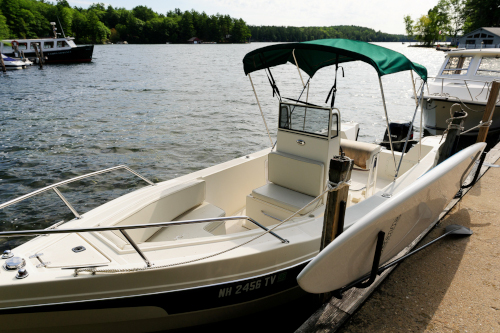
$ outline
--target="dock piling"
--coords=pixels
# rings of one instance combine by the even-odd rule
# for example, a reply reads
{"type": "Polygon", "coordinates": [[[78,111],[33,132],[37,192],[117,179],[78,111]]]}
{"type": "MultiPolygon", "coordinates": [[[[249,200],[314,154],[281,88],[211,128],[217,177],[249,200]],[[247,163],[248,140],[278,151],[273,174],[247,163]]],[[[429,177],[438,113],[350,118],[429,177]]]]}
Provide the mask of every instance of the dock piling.
{"type": "Polygon", "coordinates": [[[2,68],[2,70],[5,74],[6,73],[6,69],[3,58],[0,54],[0,64],[2,68]]]}
{"type": "MultiPolygon", "coordinates": [[[[41,56],[39,51],[38,50],[38,43],[33,43],[34,48],[36,56],[37,59],[40,67],[39,68],[39,69],[43,69],[43,60],[41,56]]],[[[41,51],[41,46],[40,49],[41,51]]]]}
{"type": "MultiPolygon", "coordinates": [[[[342,233],[344,226],[344,219],[349,189],[349,186],[344,186],[336,190],[328,192],[324,216],[323,230],[322,235],[320,251],[322,250],[338,236],[342,233]]],[[[341,181],[346,182],[350,180],[352,168],[352,160],[342,154],[342,156],[335,156],[330,160],[329,175],[329,180],[330,184],[339,184],[341,181]]],[[[330,293],[319,294],[320,303],[326,303],[331,297],[330,293]]]]}

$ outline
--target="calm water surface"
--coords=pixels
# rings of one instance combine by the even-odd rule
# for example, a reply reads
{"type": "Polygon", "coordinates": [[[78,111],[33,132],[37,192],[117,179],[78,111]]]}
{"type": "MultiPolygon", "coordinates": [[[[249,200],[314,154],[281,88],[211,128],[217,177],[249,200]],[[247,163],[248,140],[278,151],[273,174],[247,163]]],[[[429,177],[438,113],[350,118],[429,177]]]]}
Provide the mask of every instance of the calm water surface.
{"type": "MultiPolygon", "coordinates": [[[[121,164],[126,164],[156,182],[173,178],[268,147],[269,141],[248,78],[243,74],[242,59],[247,52],[269,44],[256,43],[244,45],[96,45],[92,64],[50,65],[41,70],[36,67],[0,75],[0,204],[7,201],[58,181],[121,164]]],[[[357,62],[343,65],[346,77],[339,76],[336,105],[342,113],[342,121],[359,121],[361,129],[359,140],[369,142],[382,139],[385,123],[376,70],[366,64],[357,62]]],[[[57,221],[70,219],[72,215],[52,191],[0,211],[0,230],[44,228],[57,221]]],[[[83,213],[109,200],[146,184],[123,171],[118,171],[60,188],[78,211],[83,213]]],[[[414,109],[409,71],[384,77],[383,81],[390,119],[395,120],[410,120],[414,109]]],[[[427,67],[430,75],[435,75],[445,54],[431,49],[409,48],[399,43],[380,43],[380,45],[399,51],[410,59],[427,67]]],[[[272,134],[276,134],[278,106],[264,72],[253,73],[253,79],[272,134]]],[[[300,78],[295,66],[290,64],[272,69],[282,96],[297,98],[301,90],[300,78]]],[[[309,101],[322,106],[333,83],[334,67],[321,69],[311,82],[309,101]]],[[[0,248],[12,247],[23,239],[0,240],[0,248]]]]}

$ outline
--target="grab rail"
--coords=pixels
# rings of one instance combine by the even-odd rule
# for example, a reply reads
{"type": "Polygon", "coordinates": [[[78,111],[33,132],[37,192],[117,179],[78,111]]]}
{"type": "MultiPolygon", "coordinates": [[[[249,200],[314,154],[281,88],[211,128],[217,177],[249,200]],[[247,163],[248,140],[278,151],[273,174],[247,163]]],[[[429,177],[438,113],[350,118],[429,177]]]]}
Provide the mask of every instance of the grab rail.
{"type": "MultiPolygon", "coordinates": [[[[471,101],[475,101],[472,95],[468,85],[467,82],[475,82],[483,84],[483,85],[487,83],[488,87],[485,98],[487,101],[490,90],[489,86],[491,82],[479,80],[474,80],[462,78],[442,77],[430,77],[429,75],[428,79],[441,80],[441,91],[440,95],[444,95],[444,80],[457,81],[463,82],[464,83],[471,98],[471,101]]],[[[477,97],[476,95],[476,99],[477,101],[477,97]]],[[[479,96],[482,92],[478,95],[479,96]]],[[[484,85],[483,88],[484,90],[484,85]]]]}
{"type": "Polygon", "coordinates": [[[71,211],[78,220],[82,217],[78,213],[67,200],[63,195],[57,188],[57,187],[97,175],[121,169],[124,169],[130,172],[145,181],[150,185],[155,186],[156,184],[151,181],[137,172],[125,165],[116,166],[76,177],[47,186],[41,189],[37,190],[25,195],[2,204],[0,204],[0,209],[2,209],[47,191],[53,189],[54,191],[66,205],[71,211]]]}
{"type": "Polygon", "coordinates": [[[33,236],[70,233],[111,231],[116,230],[120,231],[130,244],[146,263],[149,268],[152,264],[125,230],[155,227],[165,227],[178,225],[198,223],[237,220],[245,219],[259,227],[277,238],[283,243],[289,243],[289,241],[283,238],[251,218],[247,216],[232,216],[226,217],[200,219],[179,221],[154,223],[135,225],[100,227],[65,229],[46,229],[38,230],[16,231],[8,231],[0,232],[0,237],[12,237],[33,236]]]}

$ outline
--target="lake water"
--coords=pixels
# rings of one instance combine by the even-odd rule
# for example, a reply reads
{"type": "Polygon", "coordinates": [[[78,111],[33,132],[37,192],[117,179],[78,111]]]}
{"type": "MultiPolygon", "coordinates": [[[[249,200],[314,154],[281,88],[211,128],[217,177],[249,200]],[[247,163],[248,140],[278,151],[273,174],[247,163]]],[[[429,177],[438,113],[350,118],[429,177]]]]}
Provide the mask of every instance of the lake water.
{"type": "MultiPolygon", "coordinates": [[[[173,178],[268,147],[269,141],[248,78],[243,74],[242,59],[247,52],[270,44],[255,43],[243,45],[96,45],[92,64],[48,65],[42,71],[35,67],[0,75],[0,199],[2,203],[53,183],[87,173],[118,165],[125,164],[156,182],[173,178]]],[[[361,129],[359,140],[369,142],[383,139],[385,122],[377,75],[372,67],[363,62],[343,64],[345,77],[339,74],[336,106],[340,109],[343,121],[359,121],[361,129]]],[[[53,192],[48,192],[0,211],[0,230],[32,229],[45,228],[57,221],[70,219],[72,215],[53,192]]],[[[62,191],[79,213],[83,213],[109,200],[146,184],[123,171],[119,171],[62,187],[62,191]]],[[[384,88],[390,119],[395,120],[410,120],[415,107],[409,71],[383,77],[384,88]]],[[[276,134],[278,105],[263,71],[252,75],[272,136],[276,134]]],[[[410,59],[427,67],[430,75],[435,75],[445,55],[432,49],[409,48],[399,43],[379,43],[404,54],[410,59]]],[[[283,97],[297,98],[301,90],[300,78],[294,65],[290,64],[271,69],[283,97]]],[[[310,102],[323,105],[334,79],[334,70],[333,66],[320,70],[311,82],[310,102]]],[[[23,240],[0,241],[0,249],[14,246],[23,240]]]]}

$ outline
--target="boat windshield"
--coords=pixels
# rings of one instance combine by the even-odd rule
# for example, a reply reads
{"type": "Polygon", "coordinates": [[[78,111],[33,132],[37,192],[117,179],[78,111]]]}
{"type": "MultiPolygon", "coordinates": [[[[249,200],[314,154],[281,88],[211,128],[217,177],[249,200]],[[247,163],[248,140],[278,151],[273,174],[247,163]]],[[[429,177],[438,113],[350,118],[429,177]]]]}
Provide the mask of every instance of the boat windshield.
{"type": "Polygon", "coordinates": [[[327,138],[328,134],[330,115],[330,109],[318,107],[285,103],[280,103],[279,128],[323,136],[327,138]]]}
{"type": "Polygon", "coordinates": [[[472,57],[471,56],[467,57],[461,56],[456,56],[452,57],[449,57],[448,61],[442,73],[442,75],[466,75],[470,64],[472,59],[472,57]]]}
{"type": "Polygon", "coordinates": [[[489,76],[500,77],[500,57],[494,56],[490,56],[492,57],[482,57],[478,70],[477,70],[475,75],[482,76],[489,76]]]}

